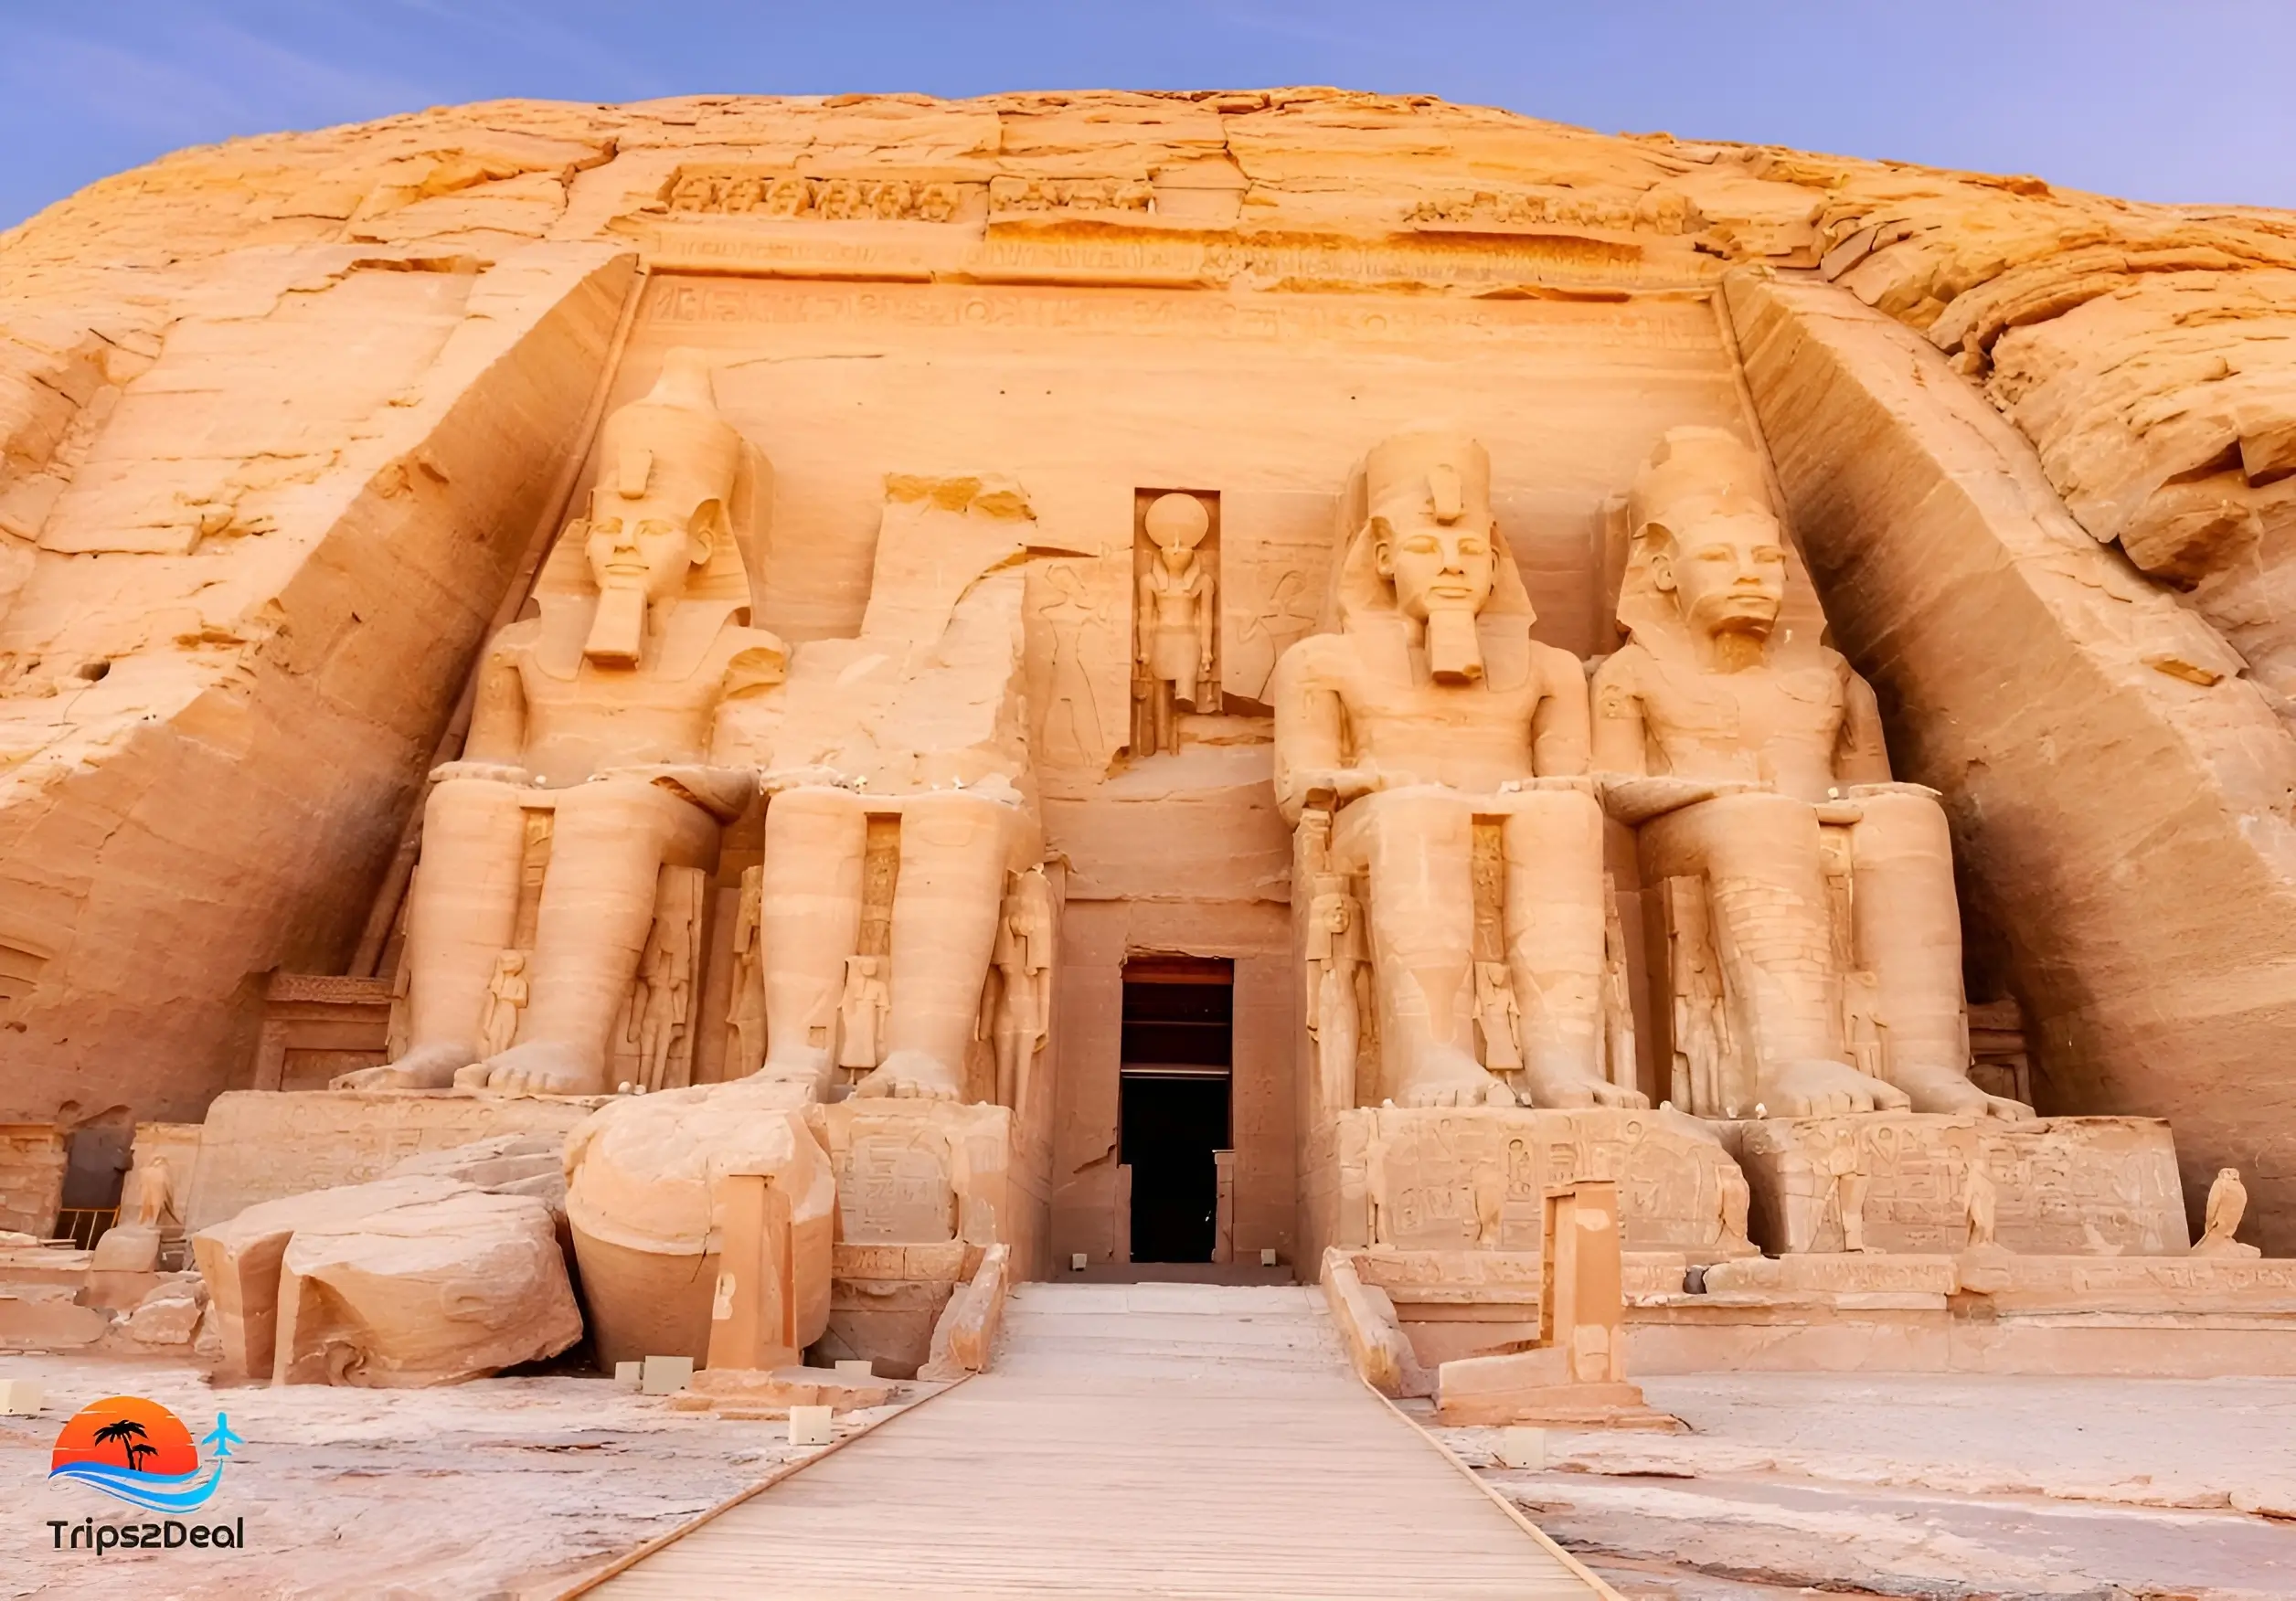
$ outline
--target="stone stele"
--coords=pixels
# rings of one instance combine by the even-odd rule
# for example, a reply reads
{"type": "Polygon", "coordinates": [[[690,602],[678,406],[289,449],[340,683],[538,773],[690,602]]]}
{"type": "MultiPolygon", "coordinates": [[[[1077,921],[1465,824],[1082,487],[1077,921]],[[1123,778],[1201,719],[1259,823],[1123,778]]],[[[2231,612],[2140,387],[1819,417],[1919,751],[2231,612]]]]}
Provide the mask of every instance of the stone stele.
{"type": "Polygon", "coordinates": [[[0,1226],[54,1235],[64,1171],[137,1143],[125,1227],[101,1261],[22,1246],[7,1260],[83,1344],[192,1252],[234,1374],[420,1384],[498,1369],[589,1335],[601,1361],[674,1355],[741,1373],[857,1357],[895,1376],[984,1362],[1004,1283],[1146,1257],[1326,1271],[1366,1373],[1476,1417],[1633,1417],[1632,1363],[1910,1362],[2233,1372],[2296,1330],[2296,1090],[2281,1065],[2296,1010],[2296,250],[2279,215],[2131,205],[2006,178],[1660,136],[1618,138],[1421,98],[1276,90],[495,104],[184,152],[58,203],[0,244],[0,1226]],[[1190,1131],[1168,1162],[1126,1136],[1162,1117],[1190,1131]],[[1554,1304],[1557,1227],[1573,1244],[1574,1310],[1554,1304]]]}

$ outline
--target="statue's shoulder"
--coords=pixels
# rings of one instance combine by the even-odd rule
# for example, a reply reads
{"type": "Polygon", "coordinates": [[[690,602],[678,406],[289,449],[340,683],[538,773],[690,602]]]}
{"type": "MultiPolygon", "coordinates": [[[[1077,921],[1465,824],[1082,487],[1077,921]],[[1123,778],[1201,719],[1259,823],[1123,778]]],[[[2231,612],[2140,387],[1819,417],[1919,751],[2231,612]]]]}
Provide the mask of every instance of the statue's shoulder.
{"type": "Polygon", "coordinates": [[[1334,687],[1352,679],[1360,655],[1361,643],[1340,633],[1320,633],[1305,636],[1290,646],[1279,660],[1275,671],[1283,680],[1305,687],[1334,687]]]}
{"type": "Polygon", "coordinates": [[[1829,646],[1821,646],[1819,655],[1824,670],[1834,682],[1844,689],[1864,688],[1866,683],[1842,653],[1829,646]]]}
{"type": "Polygon", "coordinates": [[[1646,647],[1630,638],[1626,643],[1602,659],[1593,671],[1592,683],[1598,691],[1609,689],[1631,693],[1642,684],[1655,663],[1655,659],[1646,647]]]}
{"type": "Polygon", "coordinates": [[[512,622],[495,632],[489,641],[486,649],[486,657],[490,663],[515,663],[524,659],[540,641],[544,623],[539,617],[530,617],[512,622]]]}
{"type": "Polygon", "coordinates": [[[1577,654],[1564,648],[1535,640],[1529,641],[1530,660],[1539,674],[1558,690],[1574,683],[1583,686],[1587,678],[1586,663],[1577,654]]]}
{"type": "Polygon", "coordinates": [[[787,676],[789,648],[778,635],[765,630],[744,625],[729,625],[722,631],[712,652],[720,663],[728,694],[781,684],[787,676]]]}

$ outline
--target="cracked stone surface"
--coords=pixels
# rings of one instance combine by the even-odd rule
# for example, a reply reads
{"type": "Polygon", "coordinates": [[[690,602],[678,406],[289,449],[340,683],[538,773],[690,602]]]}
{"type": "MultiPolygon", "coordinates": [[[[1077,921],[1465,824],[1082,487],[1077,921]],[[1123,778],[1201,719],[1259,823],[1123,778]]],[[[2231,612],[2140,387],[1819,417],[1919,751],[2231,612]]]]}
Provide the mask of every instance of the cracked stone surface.
{"type": "Polygon", "coordinates": [[[1644,1384],[1649,1399],[1693,1425],[1686,1437],[1551,1433],[1545,1472],[1496,1467],[1497,1430],[1437,1431],[1546,1530],[1630,1596],[1707,1601],[1814,1592],[1935,1597],[2186,1596],[2224,1600],[2296,1596],[2296,1380],[2198,1381],[1780,1374],[1653,1378],[1644,1384]]]}

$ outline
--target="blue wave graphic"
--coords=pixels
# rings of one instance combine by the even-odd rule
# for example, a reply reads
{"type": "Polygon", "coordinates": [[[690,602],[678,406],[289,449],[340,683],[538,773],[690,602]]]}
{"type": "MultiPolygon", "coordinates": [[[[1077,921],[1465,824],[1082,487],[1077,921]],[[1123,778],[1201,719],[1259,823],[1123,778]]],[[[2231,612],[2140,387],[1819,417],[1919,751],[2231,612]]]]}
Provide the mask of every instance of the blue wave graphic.
{"type": "Polygon", "coordinates": [[[186,1511],[203,1505],[212,1497],[224,1472],[223,1463],[213,1463],[205,1480],[198,1482],[198,1470],[180,1476],[161,1476],[99,1462],[78,1462],[53,1468],[48,1477],[77,1480],[147,1510],[165,1512],[186,1511]]]}

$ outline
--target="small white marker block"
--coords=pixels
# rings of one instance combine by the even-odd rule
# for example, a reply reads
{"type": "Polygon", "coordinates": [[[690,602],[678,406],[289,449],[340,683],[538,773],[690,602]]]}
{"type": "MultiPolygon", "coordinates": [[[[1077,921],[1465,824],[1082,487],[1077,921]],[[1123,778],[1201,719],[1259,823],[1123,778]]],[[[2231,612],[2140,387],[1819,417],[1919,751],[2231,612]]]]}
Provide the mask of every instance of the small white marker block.
{"type": "Polygon", "coordinates": [[[1503,1429],[1497,1457],[1501,1465],[1512,1468],[1543,1471],[1547,1463],[1546,1429],[1531,1426],[1509,1426],[1503,1429]]]}
{"type": "Polygon", "coordinates": [[[639,1360],[616,1362],[613,1377],[618,1386],[635,1391],[642,1387],[643,1364],[639,1360]]]}
{"type": "Polygon", "coordinates": [[[1087,1267],[1089,1260],[1089,1254],[1080,1252],[1072,1254],[1071,1258],[1071,1266],[1072,1271],[1083,1271],[1087,1267]]]}
{"type": "Polygon", "coordinates": [[[819,1446],[833,1443],[832,1408],[826,1405],[792,1405],[790,1409],[790,1443],[793,1446],[819,1446]]]}
{"type": "Polygon", "coordinates": [[[44,1384],[37,1379],[0,1379],[0,1415],[34,1415],[41,1411],[44,1399],[44,1384]]]}
{"type": "Polygon", "coordinates": [[[640,1388],[644,1394],[669,1394],[688,1388],[693,1373],[693,1359],[689,1356],[664,1356],[650,1355],[643,1359],[640,1388]]]}
{"type": "Polygon", "coordinates": [[[872,1359],[840,1359],[835,1363],[835,1370],[838,1373],[863,1377],[874,1377],[874,1363],[872,1359]]]}
{"type": "Polygon", "coordinates": [[[1270,1247],[1261,1248],[1260,1256],[1260,1265],[1264,1267],[1273,1267],[1278,1266],[1277,1249],[1270,1247]]]}

